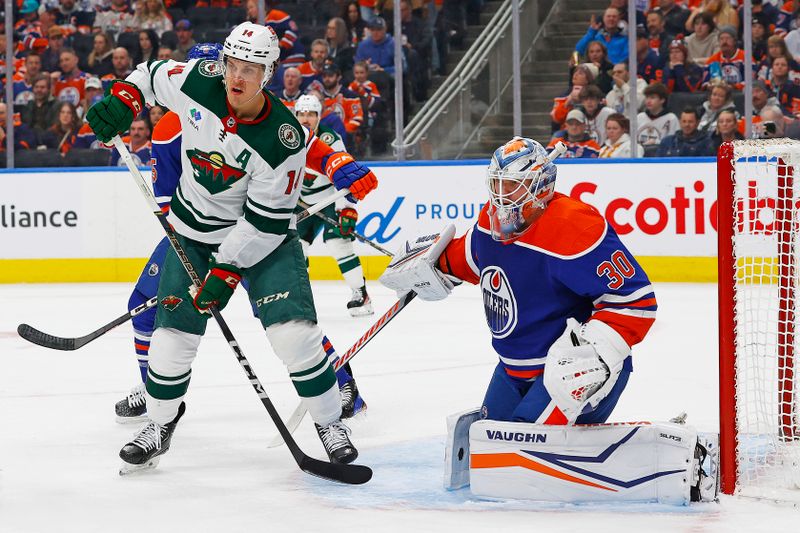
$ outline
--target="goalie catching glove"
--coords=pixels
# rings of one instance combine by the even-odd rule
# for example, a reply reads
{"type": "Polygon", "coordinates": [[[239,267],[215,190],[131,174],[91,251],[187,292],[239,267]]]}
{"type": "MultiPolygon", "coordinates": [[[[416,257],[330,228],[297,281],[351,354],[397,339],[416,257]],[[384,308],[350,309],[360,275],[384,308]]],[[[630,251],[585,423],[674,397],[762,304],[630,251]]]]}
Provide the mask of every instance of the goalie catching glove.
{"type": "Polygon", "coordinates": [[[441,300],[448,297],[455,283],[434,267],[439,257],[453,238],[455,233],[455,227],[451,224],[445,227],[440,233],[429,235],[421,236],[414,240],[407,241],[396,254],[379,280],[383,285],[396,291],[400,294],[404,294],[410,290],[415,292],[421,300],[432,301],[441,300]]]}
{"type": "Polygon", "coordinates": [[[624,361],[630,353],[630,348],[621,336],[611,327],[599,320],[590,320],[583,324],[569,318],[565,332],[553,344],[548,351],[545,363],[544,378],[545,388],[571,425],[582,413],[594,411],[598,405],[612,390],[621,372],[624,361]]]}

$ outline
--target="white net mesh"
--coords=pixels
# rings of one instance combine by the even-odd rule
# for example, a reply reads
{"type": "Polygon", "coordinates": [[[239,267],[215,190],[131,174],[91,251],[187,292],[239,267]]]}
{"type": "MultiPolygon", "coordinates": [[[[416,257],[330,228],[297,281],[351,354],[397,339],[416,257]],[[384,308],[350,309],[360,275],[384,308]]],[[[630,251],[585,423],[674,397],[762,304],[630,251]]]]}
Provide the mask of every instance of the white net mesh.
{"type": "Polygon", "coordinates": [[[800,449],[798,376],[800,372],[800,353],[795,357],[800,331],[795,335],[798,317],[796,310],[800,289],[798,279],[800,246],[798,229],[800,198],[800,142],[785,140],[741,141],[734,144],[732,181],[734,188],[733,222],[734,226],[733,253],[735,276],[735,384],[737,451],[737,494],[800,502],[800,449]]]}

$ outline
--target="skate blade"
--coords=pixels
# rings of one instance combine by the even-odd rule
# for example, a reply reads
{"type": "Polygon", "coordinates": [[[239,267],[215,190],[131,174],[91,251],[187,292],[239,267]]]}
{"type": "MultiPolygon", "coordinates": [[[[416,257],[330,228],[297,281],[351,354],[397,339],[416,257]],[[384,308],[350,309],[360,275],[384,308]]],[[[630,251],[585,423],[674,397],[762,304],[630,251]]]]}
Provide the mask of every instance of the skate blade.
{"type": "Polygon", "coordinates": [[[148,418],[146,413],[142,415],[134,417],[126,417],[116,416],[116,423],[123,425],[138,424],[145,422],[148,418]]]}
{"type": "Polygon", "coordinates": [[[351,317],[358,317],[369,316],[374,315],[374,311],[372,306],[373,305],[369,304],[358,308],[352,308],[348,309],[349,313],[350,313],[351,317]]]}
{"type": "Polygon", "coordinates": [[[123,462],[120,468],[119,473],[120,476],[125,476],[138,473],[144,472],[150,470],[155,469],[158,464],[160,460],[160,456],[157,456],[144,463],[140,465],[135,465],[123,462]]]}

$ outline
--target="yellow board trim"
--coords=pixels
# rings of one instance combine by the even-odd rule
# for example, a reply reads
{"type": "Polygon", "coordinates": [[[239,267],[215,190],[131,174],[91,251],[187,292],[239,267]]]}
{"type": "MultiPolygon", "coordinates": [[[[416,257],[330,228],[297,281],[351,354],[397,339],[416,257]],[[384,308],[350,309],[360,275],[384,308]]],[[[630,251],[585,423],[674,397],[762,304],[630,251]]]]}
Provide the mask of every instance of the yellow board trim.
{"type": "MultiPolygon", "coordinates": [[[[78,259],[0,259],[0,283],[133,282],[137,279],[147,260],[146,258],[82,258],[78,259]]],[[[653,282],[717,282],[717,257],[684,257],[645,256],[636,258],[653,282]]],[[[310,258],[309,274],[312,280],[335,280],[343,278],[333,257],[315,256],[310,258]]],[[[382,274],[391,259],[385,256],[365,256],[360,258],[365,277],[370,280],[375,280],[382,274]]]]}

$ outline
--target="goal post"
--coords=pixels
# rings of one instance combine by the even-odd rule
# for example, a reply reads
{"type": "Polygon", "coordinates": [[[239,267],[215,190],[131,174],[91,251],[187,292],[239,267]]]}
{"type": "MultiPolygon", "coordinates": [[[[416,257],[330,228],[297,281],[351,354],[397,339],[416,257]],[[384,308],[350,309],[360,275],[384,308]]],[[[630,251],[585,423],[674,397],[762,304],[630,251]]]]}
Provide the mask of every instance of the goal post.
{"type": "Polygon", "coordinates": [[[737,141],[723,144],[718,153],[718,244],[720,451],[721,489],[723,493],[800,502],[800,419],[800,395],[798,391],[798,361],[795,336],[798,276],[797,262],[800,249],[800,180],[794,179],[800,167],[800,142],[787,139],[737,141]]]}

